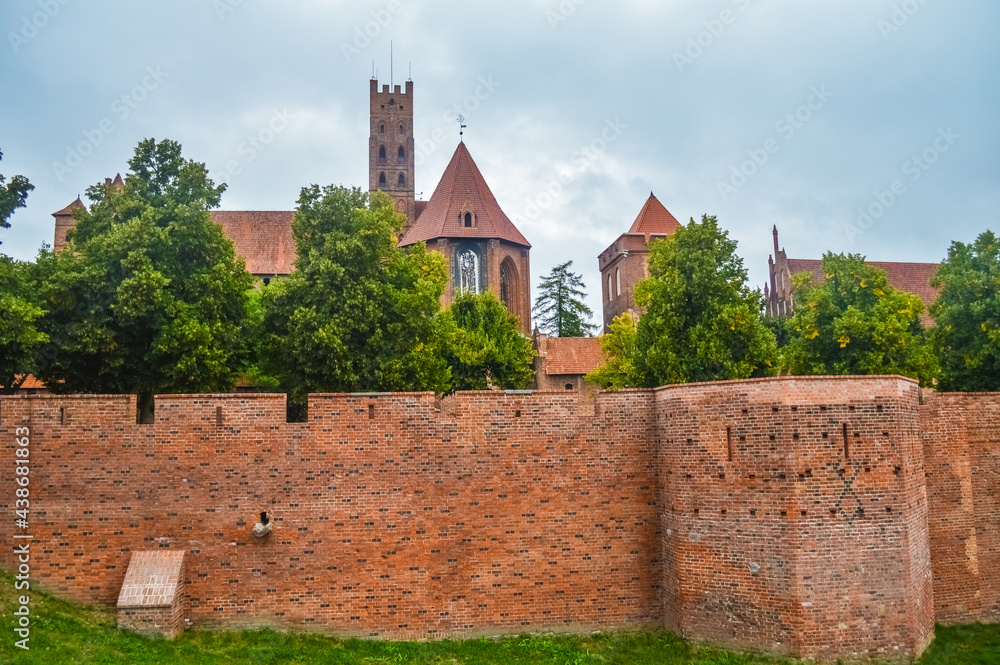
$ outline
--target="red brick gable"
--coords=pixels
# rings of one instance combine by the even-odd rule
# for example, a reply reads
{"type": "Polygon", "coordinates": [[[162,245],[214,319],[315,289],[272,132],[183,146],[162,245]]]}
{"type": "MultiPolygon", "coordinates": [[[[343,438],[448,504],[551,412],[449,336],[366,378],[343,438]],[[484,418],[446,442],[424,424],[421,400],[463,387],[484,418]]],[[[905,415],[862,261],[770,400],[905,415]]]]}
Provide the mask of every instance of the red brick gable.
{"type": "Polygon", "coordinates": [[[652,235],[657,234],[673,234],[681,225],[678,221],[652,193],[627,233],[632,234],[652,235]]]}
{"type": "Polygon", "coordinates": [[[500,239],[525,247],[531,246],[502,210],[464,143],[460,143],[431,198],[415,223],[401,240],[399,245],[404,246],[439,238],[469,238],[500,239]],[[473,227],[465,227],[462,218],[467,211],[476,216],[473,227]]]}
{"type": "Polygon", "coordinates": [[[212,219],[221,226],[226,235],[232,240],[237,254],[245,259],[247,271],[256,275],[286,275],[292,273],[297,255],[296,247],[291,227],[294,211],[211,211],[212,219]]]}

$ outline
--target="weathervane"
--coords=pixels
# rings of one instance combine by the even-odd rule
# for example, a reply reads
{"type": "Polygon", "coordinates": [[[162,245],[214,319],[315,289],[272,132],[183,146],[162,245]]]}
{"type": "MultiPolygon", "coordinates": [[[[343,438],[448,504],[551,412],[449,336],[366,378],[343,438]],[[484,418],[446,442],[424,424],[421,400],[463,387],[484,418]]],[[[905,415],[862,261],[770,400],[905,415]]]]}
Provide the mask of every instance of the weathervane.
{"type": "Polygon", "coordinates": [[[464,129],[468,127],[465,123],[465,119],[463,115],[460,115],[456,118],[460,125],[460,142],[464,142],[464,129]]]}

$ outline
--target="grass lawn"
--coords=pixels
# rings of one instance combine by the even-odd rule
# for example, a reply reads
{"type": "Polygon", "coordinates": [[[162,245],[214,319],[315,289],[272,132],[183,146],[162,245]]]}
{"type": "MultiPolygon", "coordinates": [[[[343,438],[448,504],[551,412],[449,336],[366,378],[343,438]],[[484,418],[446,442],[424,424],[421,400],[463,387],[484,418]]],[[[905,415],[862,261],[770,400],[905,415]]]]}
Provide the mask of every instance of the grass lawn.
{"type": "MultiPolygon", "coordinates": [[[[584,636],[523,636],[498,639],[412,643],[345,640],[321,636],[258,631],[237,633],[190,631],[177,640],[149,639],[116,629],[114,610],[79,607],[33,590],[30,652],[14,647],[14,600],[16,596],[11,577],[4,572],[0,576],[0,662],[4,665],[38,664],[43,665],[125,664],[204,665],[364,664],[517,665],[664,664],[679,665],[776,665],[793,661],[754,654],[736,653],[691,645],[668,633],[613,633],[584,636]]],[[[938,629],[938,639],[921,660],[919,665],[1000,665],[1000,626],[967,626],[938,629]]]]}

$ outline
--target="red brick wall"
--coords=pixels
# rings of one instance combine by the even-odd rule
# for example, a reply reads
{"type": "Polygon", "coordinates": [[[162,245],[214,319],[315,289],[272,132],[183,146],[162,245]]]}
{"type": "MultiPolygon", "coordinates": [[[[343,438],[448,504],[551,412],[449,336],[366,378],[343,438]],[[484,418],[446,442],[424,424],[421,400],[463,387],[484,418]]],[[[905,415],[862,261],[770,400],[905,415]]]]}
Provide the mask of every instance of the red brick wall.
{"type": "MultiPolygon", "coordinates": [[[[693,638],[827,659],[866,653],[903,657],[920,651],[932,636],[935,603],[939,620],[1000,619],[1000,480],[1000,396],[929,395],[920,407],[916,385],[902,378],[763,379],[598,395],[593,405],[574,393],[466,393],[440,401],[427,394],[313,396],[307,424],[287,424],[282,395],[160,396],[155,425],[136,425],[134,397],[0,397],[0,448],[12,465],[16,426],[31,427],[32,578],[76,601],[115,603],[132,551],[165,548],[186,551],[186,602],[193,625],[311,626],[351,634],[405,637],[590,627],[667,626],[693,638]],[[264,510],[273,520],[274,532],[259,541],[250,532],[264,510]]],[[[14,569],[12,518],[0,520],[0,565],[14,569]]],[[[13,517],[14,475],[0,474],[0,510],[13,517]]]]}
{"type": "Polygon", "coordinates": [[[924,447],[927,460],[927,485],[930,509],[929,521],[937,621],[944,623],[983,621],[1000,621],[1000,394],[937,394],[925,392],[921,415],[924,447]]]}
{"type": "Polygon", "coordinates": [[[933,604],[930,576],[922,450],[917,429],[917,386],[899,378],[843,379],[818,378],[693,385],[660,389],[657,394],[663,503],[665,625],[689,637],[820,658],[860,655],[906,656],[921,652],[933,637],[933,604]]]}
{"type": "MultiPolygon", "coordinates": [[[[186,550],[187,614],[195,625],[254,624],[320,627],[353,634],[422,636],[567,627],[649,626],[658,624],[658,525],[650,392],[603,396],[588,411],[572,395],[460,394],[450,402],[453,413],[437,413],[433,395],[313,396],[307,424],[285,424],[284,397],[254,396],[159,397],[155,425],[136,426],[134,398],[3,398],[0,404],[0,447],[11,460],[16,426],[31,426],[33,574],[48,587],[76,600],[114,604],[133,550],[161,547],[186,550]],[[260,541],[250,531],[265,509],[272,517],[275,532],[260,541]]],[[[10,517],[14,486],[6,473],[0,483],[0,510],[10,517]]],[[[0,523],[0,543],[12,543],[10,518],[0,523]]],[[[0,559],[9,570],[16,565],[6,545],[0,559]]]]}

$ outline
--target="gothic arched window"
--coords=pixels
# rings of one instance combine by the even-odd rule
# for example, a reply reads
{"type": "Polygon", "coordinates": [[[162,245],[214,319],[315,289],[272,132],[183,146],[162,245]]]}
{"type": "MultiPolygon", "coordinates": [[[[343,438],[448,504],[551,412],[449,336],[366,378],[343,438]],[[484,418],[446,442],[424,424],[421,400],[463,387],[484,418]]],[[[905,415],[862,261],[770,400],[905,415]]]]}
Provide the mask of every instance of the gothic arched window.
{"type": "Polygon", "coordinates": [[[480,259],[478,253],[472,248],[460,250],[457,259],[459,292],[462,294],[469,293],[476,294],[480,293],[480,259]]]}
{"type": "Polygon", "coordinates": [[[403,189],[406,185],[406,179],[404,174],[400,173],[398,177],[398,186],[403,189]]]}
{"type": "Polygon", "coordinates": [[[500,292],[501,300],[506,306],[511,313],[515,313],[515,300],[517,296],[517,284],[516,269],[510,258],[506,258],[501,264],[500,269],[500,292]]]}
{"type": "Polygon", "coordinates": [[[385,132],[385,126],[386,125],[382,124],[380,126],[380,134],[384,134],[385,132]]]}
{"type": "Polygon", "coordinates": [[[380,146],[378,156],[378,162],[381,164],[386,164],[387,160],[386,150],[384,146],[380,146]]]}
{"type": "Polygon", "coordinates": [[[404,135],[405,133],[405,128],[404,124],[400,124],[399,127],[399,133],[400,135],[404,135]]]}
{"type": "Polygon", "coordinates": [[[404,148],[401,145],[398,150],[397,156],[397,160],[399,164],[406,164],[406,153],[404,148]]]}
{"type": "Polygon", "coordinates": [[[379,179],[379,188],[384,189],[385,189],[387,182],[386,174],[384,172],[380,174],[379,179]]]}
{"type": "Polygon", "coordinates": [[[607,284],[608,302],[612,301],[614,296],[612,278],[612,277],[609,273],[607,280],[607,284]]]}
{"type": "Polygon", "coordinates": [[[621,295],[621,278],[620,269],[616,269],[616,295],[619,296],[621,295]]]}
{"type": "Polygon", "coordinates": [[[471,212],[467,212],[464,216],[464,225],[467,229],[473,227],[473,220],[474,222],[473,216],[471,212]]]}

